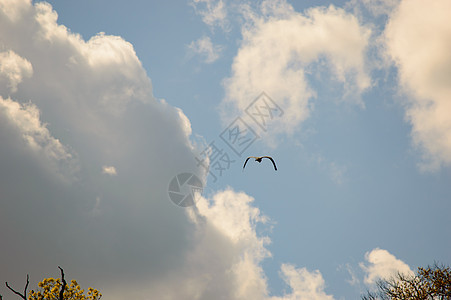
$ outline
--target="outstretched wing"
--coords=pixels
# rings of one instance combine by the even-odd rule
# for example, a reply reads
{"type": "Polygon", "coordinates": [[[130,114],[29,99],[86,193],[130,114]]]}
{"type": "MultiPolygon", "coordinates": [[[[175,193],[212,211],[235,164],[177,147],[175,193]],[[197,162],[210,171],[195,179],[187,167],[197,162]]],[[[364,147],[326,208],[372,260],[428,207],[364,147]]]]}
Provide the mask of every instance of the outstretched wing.
{"type": "Polygon", "coordinates": [[[272,157],[268,156],[263,156],[263,158],[267,158],[270,159],[273,165],[275,170],[277,171],[277,168],[275,162],[272,157]]]}
{"type": "Polygon", "coordinates": [[[250,158],[256,158],[251,156],[249,157],[245,160],[245,162],[243,166],[243,171],[247,163],[250,158]]]}

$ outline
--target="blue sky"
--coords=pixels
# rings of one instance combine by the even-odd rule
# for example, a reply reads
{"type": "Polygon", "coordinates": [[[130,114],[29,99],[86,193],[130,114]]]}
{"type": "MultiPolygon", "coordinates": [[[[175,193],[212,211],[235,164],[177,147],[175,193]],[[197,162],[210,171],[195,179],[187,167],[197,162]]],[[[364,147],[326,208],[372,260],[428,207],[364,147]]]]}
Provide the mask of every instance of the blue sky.
{"type": "MultiPolygon", "coordinates": [[[[451,185],[451,79],[449,1],[427,3],[419,0],[339,1],[247,1],[205,0],[168,2],[144,1],[0,1],[0,226],[5,229],[1,235],[0,279],[21,287],[28,272],[34,285],[43,277],[58,276],[58,264],[65,268],[67,276],[99,289],[107,299],[356,299],[382,277],[387,278],[398,271],[409,273],[436,261],[447,264],[451,261],[451,185]],[[168,184],[175,176],[186,172],[196,174],[204,184],[204,192],[193,207],[179,208],[168,199],[168,184]],[[237,116],[258,135],[257,140],[238,155],[221,139],[237,116]],[[269,119],[264,131],[244,110],[264,92],[284,113],[269,119]],[[211,158],[210,174],[195,161],[212,141],[233,162],[219,175],[211,158]],[[243,172],[242,164],[248,155],[271,155],[279,166],[276,172],[265,159],[260,165],[250,160],[243,172]]],[[[0,290],[5,299],[12,296],[3,286],[0,290]]]]}

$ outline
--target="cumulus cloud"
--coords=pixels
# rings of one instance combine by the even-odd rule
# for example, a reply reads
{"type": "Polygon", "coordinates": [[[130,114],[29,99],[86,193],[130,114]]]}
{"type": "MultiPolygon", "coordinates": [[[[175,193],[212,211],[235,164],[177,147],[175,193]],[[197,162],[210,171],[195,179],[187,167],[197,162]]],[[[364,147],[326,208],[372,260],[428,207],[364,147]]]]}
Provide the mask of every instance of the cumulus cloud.
{"type": "Polygon", "coordinates": [[[398,68],[399,83],[405,93],[409,98],[406,104],[406,117],[412,126],[412,135],[413,143],[423,152],[423,162],[421,167],[426,170],[436,170],[441,166],[451,166],[451,116],[449,112],[451,108],[451,56],[449,55],[451,47],[451,25],[448,12],[451,8],[451,4],[448,0],[435,1],[429,4],[418,0],[407,0],[401,2],[397,9],[391,14],[385,30],[385,37],[387,54],[394,62],[398,68]]]}
{"type": "Polygon", "coordinates": [[[272,255],[266,247],[270,242],[269,237],[257,235],[257,226],[265,226],[269,219],[261,213],[259,209],[252,205],[254,199],[244,193],[227,189],[218,192],[209,199],[201,197],[197,203],[197,207],[189,210],[190,220],[196,225],[193,233],[194,247],[186,253],[184,263],[180,268],[157,281],[152,284],[152,295],[157,298],[178,299],[257,299],[280,300],[302,299],[313,300],[333,300],[332,296],[325,293],[325,283],[319,270],[311,272],[304,268],[296,268],[290,264],[282,264],[280,273],[290,292],[280,296],[270,296],[268,290],[268,282],[261,265],[262,261],[272,255]]]}
{"type": "MultiPolygon", "coordinates": [[[[176,268],[183,260],[183,255],[191,243],[187,238],[191,223],[183,212],[170,203],[167,194],[167,185],[171,178],[181,172],[192,172],[203,178],[202,171],[196,167],[190,140],[191,128],[189,121],[181,110],[153,97],[152,85],[131,44],[118,37],[99,33],[87,41],[67,28],[57,23],[57,14],[48,3],[42,2],[0,0],[0,43],[2,47],[0,66],[1,95],[0,100],[0,198],[2,205],[0,212],[0,227],[9,229],[1,235],[0,280],[21,285],[25,274],[30,274],[33,283],[45,276],[57,276],[57,265],[63,266],[68,277],[78,278],[82,285],[91,285],[103,290],[105,297],[113,299],[127,299],[127,288],[140,280],[150,282],[163,273],[176,268]],[[124,282],[122,290],[113,295],[109,288],[124,282]],[[121,171],[110,178],[99,176],[99,169],[113,175],[115,169],[121,171]]],[[[2,286],[0,293],[7,294],[2,286]]]]}
{"type": "Polygon", "coordinates": [[[202,295],[199,299],[210,299],[215,298],[219,295],[225,299],[263,299],[267,292],[267,282],[261,264],[262,260],[270,256],[270,252],[265,247],[269,242],[269,238],[264,236],[257,236],[256,226],[264,225],[268,218],[261,214],[258,208],[252,206],[253,198],[243,193],[237,193],[230,189],[216,193],[210,201],[202,197],[197,203],[197,207],[190,212],[190,218],[196,226],[196,246],[188,255],[187,266],[192,278],[197,281],[196,286],[202,287],[196,291],[202,295]]]}
{"type": "Polygon", "coordinates": [[[309,116],[316,93],[309,82],[309,76],[325,64],[332,71],[334,79],[343,86],[344,94],[357,96],[351,98],[361,105],[363,104],[358,96],[370,86],[370,79],[365,66],[365,53],[370,33],[369,29],[361,25],[355,17],[342,9],[332,6],[311,8],[302,13],[295,12],[285,1],[265,1],[262,5],[263,13],[247,12],[249,22],[243,28],[243,42],[233,62],[231,76],[225,80],[226,97],[223,101],[223,113],[226,120],[242,111],[263,91],[265,92],[281,106],[285,113],[283,118],[275,120],[271,127],[276,132],[292,132],[309,116]]]}
{"type": "Polygon", "coordinates": [[[192,42],[188,45],[188,49],[194,54],[197,54],[204,57],[204,61],[207,63],[211,63],[217,60],[220,56],[221,50],[222,52],[222,47],[217,45],[213,45],[210,38],[206,36],[203,37],[193,42],[192,42]]]}
{"type": "Polygon", "coordinates": [[[364,284],[372,285],[376,283],[380,279],[390,279],[394,277],[399,273],[406,275],[413,275],[414,273],[407,264],[397,258],[386,250],[377,248],[365,254],[365,263],[360,263],[360,266],[366,274],[364,280],[364,284]]]}
{"type": "MultiPolygon", "coordinates": [[[[207,176],[196,165],[193,146],[190,141],[191,127],[189,120],[181,110],[153,97],[152,84],[135,53],[132,45],[121,38],[100,33],[86,41],[57,22],[57,14],[48,3],[42,2],[0,0],[0,42],[3,46],[2,75],[10,86],[2,85],[2,92],[15,90],[11,98],[0,96],[0,194],[2,206],[0,213],[0,228],[8,228],[1,236],[2,253],[0,265],[0,281],[21,285],[25,274],[30,274],[32,286],[45,276],[58,276],[58,264],[65,269],[67,277],[78,279],[82,286],[91,285],[101,290],[107,299],[149,298],[174,299],[217,299],[219,294],[225,299],[268,299],[267,279],[260,263],[271,255],[267,247],[270,238],[257,234],[257,226],[264,226],[268,219],[254,206],[252,197],[229,189],[215,193],[211,199],[201,198],[191,210],[180,209],[169,201],[167,191],[169,181],[180,172],[193,172],[203,179],[207,176]],[[99,176],[99,169],[105,174],[114,176],[99,176]]],[[[321,294],[321,282],[318,271],[309,276],[303,271],[295,270],[298,279],[286,281],[295,292],[304,281],[314,280],[318,287],[314,290],[321,294]]],[[[295,278],[290,269],[284,266],[283,273],[288,278],[295,278]]],[[[8,294],[4,287],[0,287],[0,294],[8,294]]]]}
{"type": "MultiPolygon", "coordinates": [[[[0,265],[0,281],[21,285],[25,274],[30,274],[32,286],[44,276],[58,276],[58,264],[64,268],[68,277],[78,279],[82,286],[91,285],[101,290],[107,299],[144,299],[150,297],[165,299],[231,299],[334,299],[325,292],[326,284],[320,272],[283,264],[280,273],[290,292],[279,296],[269,296],[268,281],[261,263],[272,255],[268,249],[269,237],[257,234],[259,226],[266,226],[268,219],[253,204],[254,199],[247,194],[228,189],[214,193],[211,198],[201,197],[194,208],[185,211],[169,202],[167,191],[169,181],[180,172],[193,172],[203,179],[207,176],[196,166],[194,145],[190,142],[191,124],[183,111],[152,95],[152,85],[131,44],[119,37],[100,33],[87,40],[57,22],[57,14],[48,3],[41,2],[0,0],[0,42],[4,50],[1,54],[0,141],[0,195],[2,206],[0,213],[0,228],[9,228],[1,236],[2,253],[0,265]]],[[[364,90],[369,83],[363,65],[363,53],[366,32],[353,17],[334,7],[311,10],[304,14],[295,14],[287,3],[278,7],[277,16],[260,19],[252,27],[245,30],[245,41],[236,59],[233,77],[228,80],[230,95],[240,95],[238,105],[243,105],[255,89],[264,87],[256,84],[259,74],[239,64],[247,61],[284,86],[271,85],[268,91],[284,99],[286,106],[296,109],[289,122],[300,122],[309,114],[303,110],[314,93],[308,85],[304,75],[309,65],[324,55],[340,81],[351,79],[350,89],[364,90]],[[321,40],[314,42],[309,30],[319,33],[324,30],[326,39],[348,29],[351,49],[339,42],[334,49],[321,40]],[[274,76],[260,59],[274,54],[283,65],[274,76]],[[252,88],[242,90],[237,81],[245,70],[250,71],[252,88]],[[294,52],[292,57],[279,46],[259,49],[258,45],[267,46],[264,37],[275,43],[285,43],[294,52]],[[345,51],[349,49],[356,60],[351,61],[345,51]],[[298,37],[299,47],[288,40],[298,37]],[[305,41],[299,39],[298,34],[306,34],[305,41]],[[285,84],[281,77],[286,75],[289,82],[285,84]],[[277,35],[292,27],[286,35],[277,35]],[[259,59],[250,59],[254,52],[259,59]]],[[[212,15],[221,16],[219,3],[209,2],[212,15]]],[[[4,287],[0,287],[0,294],[8,294],[4,287]]],[[[274,3],[265,2],[267,10],[274,3]]],[[[224,20],[222,16],[211,20],[224,20]]]]}

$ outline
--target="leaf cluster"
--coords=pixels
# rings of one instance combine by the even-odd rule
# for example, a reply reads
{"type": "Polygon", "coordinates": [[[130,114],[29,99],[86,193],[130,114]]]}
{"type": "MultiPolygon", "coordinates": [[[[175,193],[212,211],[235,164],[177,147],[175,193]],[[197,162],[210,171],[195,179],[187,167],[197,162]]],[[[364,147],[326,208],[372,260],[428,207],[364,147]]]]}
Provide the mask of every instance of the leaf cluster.
{"type": "MultiPolygon", "coordinates": [[[[60,279],[47,278],[42,281],[38,283],[40,290],[36,291],[32,290],[29,293],[28,300],[56,300],[60,299],[60,292],[63,284],[62,284],[60,279]]],[[[102,296],[99,291],[90,287],[85,295],[84,291],[77,282],[76,280],[71,280],[70,284],[66,286],[63,292],[63,300],[99,300],[102,296]]]]}
{"type": "MultiPolygon", "coordinates": [[[[25,300],[99,300],[103,295],[96,289],[89,287],[86,296],[83,289],[79,285],[76,280],[71,280],[70,284],[68,285],[65,279],[64,271],[61,267],[57,267],[61,270],[61,279],[47,278],[37,284],[39,288],[37,291],[31,290],[28,294],[28,299],[27,296],[27,290],[29,283],[29,277],[27,274],[27,281],[23,293],[20,292],[9,286],[8,282],[5,283],[8,288],[16,295],[25,300]]],[[[0,294],[0,300],[3,300],[2,296],[0,294]]]]}

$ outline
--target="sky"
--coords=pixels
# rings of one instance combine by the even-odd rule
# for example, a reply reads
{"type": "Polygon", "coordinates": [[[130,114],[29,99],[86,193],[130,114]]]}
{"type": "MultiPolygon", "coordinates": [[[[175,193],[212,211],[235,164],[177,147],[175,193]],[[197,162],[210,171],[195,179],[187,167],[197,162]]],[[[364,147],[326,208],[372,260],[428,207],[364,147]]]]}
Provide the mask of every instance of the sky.
{"type": "MultiPolygon", "coordinates": [[[[450,1],[393,0],[305,1],[264,0],[258,1],[210,0],[156,1],[58,1],[0,0],[0,251],[0,280],[22,291],[29,273],[31,289],[45,277],[58,277],[60,265],[69,279],[76,279],[85,290],[90,286],[100,290],[104,299],[207,299],[326,300],[358,299],[381,278],[389,278],[398,272],[412,275],[419,266],[451,262],[451,42],[450,1]],[[276,172],[269,160],[250,160],[243,171],[245,157],[270,155],[278,166],[276,172]]],[[[4,286],[0,286],[4,300],[16,297],[4,286]]]]}

